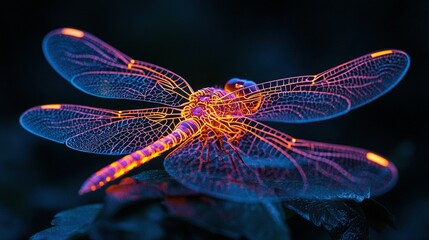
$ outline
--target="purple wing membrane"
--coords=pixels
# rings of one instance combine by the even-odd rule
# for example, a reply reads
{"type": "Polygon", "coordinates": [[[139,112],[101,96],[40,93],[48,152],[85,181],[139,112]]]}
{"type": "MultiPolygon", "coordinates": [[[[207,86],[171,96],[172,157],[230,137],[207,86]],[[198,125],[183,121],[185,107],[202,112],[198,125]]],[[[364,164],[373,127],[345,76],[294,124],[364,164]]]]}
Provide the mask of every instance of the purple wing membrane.
{"type": "Polygon", "coordinates": [[[394,165],[378,155],[367,150],[359,148],[301,140],[293,138],[276,130],[250,119],[245,119],[242,123],[236,122],[229,126],[244,134],[240,141],[235,142],[231,141],[222,143],[214,138],[206,138],[205,141],[195,138],[169,155],[164,162],[165,170],[178,181],[194,190],[218,197],[235,201],[287,200],[304,199],[318,199],[322,200],[343,199],[353,199],[357,201],[361,201],[366,198],[379,195],[390,189],[397,181],[397,171],[394,165]]]}
{"type": "Polygon", "coordinates": [[[152,64],[132,59],[89,33],[74,29],[67,28],[63,28],[52,31],[44,38],[43,45],[43,49],[46,57],[49,62],[58,73],[73,84],[74,86],[87,93],[99,97],[136,100],[152,102],[175,107],[179,106],[187,102],[188,97],[193,91],[192,89],[184,79],[176,74],[168,70],[152,64]]]}
{"type": "Polygon", "coordinates": [[[238,143],[237,147],[245,158],[248,165],[257,168],[259,173],[269,178],[272,186],[284,186],[285,181],[295,182],[291,186],[295,187],[300,186],[303,191],[294,193],[303,198],[325,199],[342,198],[361,200],[370,196],[377,196],[391,189],[397,181],[397,170],[393,163],[378,155],[365,149],[354,147],[297,139],[251,119],[245,119],[244,125],[248,133],[238,143]]]}
{"type": "MultiPolygon", "coordinates": [[[[247,87],[252,94],[260,94],[262,97],[262,101],[257,112],[250,115],[249,116],[256,120],[294,123],[309,122],[327,119],[338,116],[367,103],[381,96],[387,92],[392,88],[401,80],[408,69],[410,60],[407,54],[398,50],[385,50],[365,55],[318,74],[281,79],[267,82],[256,85],[258,91],[251,90],[250,88],[255,89],[255,86],[247,87]]],[[[242,96],[234,101],[249,101],[249,96],[242,96]]],[[[246,88],[239,90],[246,93],[246,88]]],[[[228,104],[228,101],[226,101],[220,104],[228,104]]],[[[225,100],[229,97],[225,95],[225,100]]]]}
{"type": "Polygon", "coordinates": [[[66,104],[55,104],[33,107],[21,115],[20,122],[23,127],[34,134],[60,143],[64,143],[70,148],[86,152],[102,154],[128,154],[148,145],[160,138],[166,135],[174,129],[175,125],[180,119],[180,110],[167,107],[159,108],[127,110],[121,111],[66,104]]]}

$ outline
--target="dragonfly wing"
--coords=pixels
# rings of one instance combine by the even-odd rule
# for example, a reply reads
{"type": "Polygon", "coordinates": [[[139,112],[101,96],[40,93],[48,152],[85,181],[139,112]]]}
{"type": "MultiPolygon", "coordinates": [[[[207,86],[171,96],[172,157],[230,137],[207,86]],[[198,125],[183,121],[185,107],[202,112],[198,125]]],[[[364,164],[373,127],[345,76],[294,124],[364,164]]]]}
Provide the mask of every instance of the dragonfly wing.
{"type": "Polygon", "coordinates": [[[180,119],[180,110],[167,107],[145,109],[127,110],[121,111],[66,104],[56,104],[54,105],[46,105],[34,107],[28,110],[21,115],[20,120],[21,125],[29,131],[37,135],[60,143],[64,143],[70,148],[86,152],[105,154],[128,154],[148,145],[174,130],[174,126],[180,119]]]}
{"type": "Polygon", "coordinates": [[[169,155],[164,162],[165,169],[179,182],[192,189],[216,197],[237,201],[284,200],[307,199],[329,200],[336,199],[352,199],[360,201],[366,198],[380,194],[391,188],[396,182],[397,174],[395,166],[383,158],[364,149],[295,139],[276,130],[250,119],[245,120],[228,125],[237,132],[242,132],[242,137],[238,141],[222,139],[210,139],[206,137],[194,138],[169,155]]]}
{"type": "Polygon", "coordinates": [[[158,103],[170,106],[179,106],[186,102],[189,95],[194,91],[183,78],[168,70],[152,64],[132,59],[89,33],[74,29],[66,28],[51,31],[45,38],[43,42],[43,49],[46,57],[49,62],[58,73],[82,91],[100,97],[138,100],[158,103]]]}
{"type": "MultiPolygon", "coordinates": [[[[331,118],[345,113],[352,109],[359,107],[381,96],[395,86],[402,78],[408,69],[410,60],[407,54],[398,50],[386,50],[362,56],[316,75],[301,76],[282,79],[272,81],[251,86],[238,90],[242,92],[248,92],[252,94],[259,94],[262,98],[261,104],[256,112],[251,115],[253,119],[266,121],[289,122],[293,123],[300,122],[309,122],[331,118]],[[254,89],[258,89],[255,93],[254,89]]],[[[254,98],[245,95],[229,101],[253,101],[254,98]]],[[[227,95],[224,99],[228,99],[227,95]]]]}
{"type": "Polygon", "coordinates": [[[328,119],[348,112],[351,108],[351,103],[349,99],[339,94],[304,90],[295,90],[281,93],[277,93],[264,95],[261,106],[256,113],[250,116],[254,119],[262,121],[272,121],[298,123],[328,119]]]}
{"type": "MultiPolygon", "coordinates": [[[[169,154],[164,161],[164,166],[167,172],[180,183],[195,191],[223,199],[227,199],[240,202],[257,201],[263,198],[274,197],[273,193],[269,194],[271,189],[263,185],[257,173],[246,165],[241,158],[235,147],[227,142],[211,137],[205,137],[197,136],[184,143],[174,151],[169,154]]],[[[209,130],[208,135],[212,134],[209,130]]]]}
{"type": "Polygon", "coordinates": [[[281,199],[352,199],[360,201],[371,196],[376,196],[387,191],[397,182],[397,171],[393,163],[376,154],[364,149],[353,147],[296,139],[256,121],[249,119],[245,119],[241,127],[246,126],[243,131],[247,132],[238,143],[237,148],[242,150],[241,154],[247,165],[256,171],[266,184],[274,188],[281,199]]]}

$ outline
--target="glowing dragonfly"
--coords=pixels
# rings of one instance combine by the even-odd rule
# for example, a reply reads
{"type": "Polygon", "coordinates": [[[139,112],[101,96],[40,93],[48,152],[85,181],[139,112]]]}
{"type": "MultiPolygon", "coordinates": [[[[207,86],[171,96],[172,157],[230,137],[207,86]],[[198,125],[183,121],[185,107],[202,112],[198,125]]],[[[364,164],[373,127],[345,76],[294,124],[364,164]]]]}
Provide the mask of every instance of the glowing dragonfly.
{"type": "Polygon", "coordinates": [[[397,171],[394,164],[378,154],[364,149],[297,139],[276,130],[257,121],[270,121],[292,123],[302,123],[332,118],[346,113],[379,97],[388,91],[400,81],[408,69],[409,59],[406,53],[398,50],[384,50],[365,55],[318,74],[286,78],[257,84],[252,81],[234,78],[227,82],[224,89],[209,87],[194,91],[183,78],[168,70],[152,64],[132,59],[89,33],[77,29],[64,28],[51,31],[43,40],[43,48],[46,58],[56,71],[80,90],[98,97],[139,100],[165,105],[161,107],[121,111],[66,104],[51,104],[34,107],[24,112],[19,121],[24,128],[35,134],[57,142],[64,143],[70,148],[86,152],[102,154],[128,154],[93,174],[81,187],[80,194],[96,190],[170,149],[177,147],[164,159],[164,166],[167,172],[179,182],[196,191],[220,198],[241,201],[308,199],[338,199],[343,198],[359,200],[381,194],[391,188],[396,183],[397,171]]]}

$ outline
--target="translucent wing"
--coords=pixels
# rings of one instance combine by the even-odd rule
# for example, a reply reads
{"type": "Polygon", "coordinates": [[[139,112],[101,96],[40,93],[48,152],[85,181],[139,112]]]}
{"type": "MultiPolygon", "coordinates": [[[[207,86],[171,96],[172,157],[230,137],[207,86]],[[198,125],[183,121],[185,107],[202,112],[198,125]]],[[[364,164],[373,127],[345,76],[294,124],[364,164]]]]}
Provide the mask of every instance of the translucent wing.
{"type": "Polygon", "coordinates": [[[178,181],[194,190],[204,192],[213,196],[240,201],[257,201],[261,199],[281,200],[304,199],[354,199],[360,201],[366,198],[383,193],[393,186],[397,178],[397,172],[395,166],[380,156],[363,149],[345,146],[330,144],[295,139],[276,130],[250,119],[242,119],[242,123],[238,121],[228,126],[241,136],[239,140],[231,140],[222,147],[214,140],[205,142],[195,139],[169,155],[164,162],[165,169],[178,181]]]}
{"type": "Polygon", "coordinates": [[[183,78],[168,70],[152,64],[132,59],[89,33],[74,29],[66,28],[51,31],[45,38],[43,42],[43,49],[46,57],[55,70],[76,87],[85,92],[100,97],[138,100],[158,103],[170,106],[179,106],[186,102],[193,90],[183,78]]]}
{"type": "Polygon", "coordinates": [[[173,130],[175,125],[180,119],[180,110],[167,107],[118,111],[112,110],[75,105],[59,104],[53,105],[46,105],[34,107],[28,110],[21,115],[20,120],[21,125],[29,131],[37,135],[60,143],[65,143],[69,148],[87,152],[103,154],[128,154],[144,147],[166,135],[173,130]]]}
{"type": "MultiPolygon", "coordinates": [[[[254,119],[266,121],[289,122],[307,122],[321,120],[331,118],[345,113],[352,109],[356,108],[369,102],[381,96],[395,86],[402,78],[406,72],[409,66],[409,58],[407,54],[398,50],[386,50],[365,55],[316,75],[303,76],[281,79],[259,84],[257,85],[258,91],[247,91],[253,94],[260,94],[262,101],[257,112],[250,116],[254,119]]],[[[229,104],[230,101],[252,101],[255,99],[245,95],[235,100],[226,101],[221,104],[229,104]]],[[[252,86],[247,89],[256,89],[252,86]]]]}
{"type": "Polygon", "coordinates": [[[237,144],[238,149],[242,150],[242,154],[247,161],[248,165],[257,168],[261,178],[268,179],[271,185],[284,190],[284,194],[289,195],[293,190],[299,197],[312,199],[317,198],[323,199],[342,198],[361,200],[365,197],[380,195],[390,189],[397,181],[397,170],[393,163],[374,153],[361,148],[296,139],[281,132],[251,119],[245,119],[242,124],[237,125],[247,132],[237,144]]]}
{"type": "Polygon", "coordinates": [[[270,188],[263,183],[255,171],[244,163],[240,155],[234,146],[223,140],[216,139],[209,129],[205,134],[210,135],[203,138],[197,136],[184,143],[177,149],[168,155],[164,161],[164,166],[167,172],[180,183],[195,191],[223,199],[227,199],[235,201],[256,201],[263,198],[270,199],[275,195],[270,188]]]}

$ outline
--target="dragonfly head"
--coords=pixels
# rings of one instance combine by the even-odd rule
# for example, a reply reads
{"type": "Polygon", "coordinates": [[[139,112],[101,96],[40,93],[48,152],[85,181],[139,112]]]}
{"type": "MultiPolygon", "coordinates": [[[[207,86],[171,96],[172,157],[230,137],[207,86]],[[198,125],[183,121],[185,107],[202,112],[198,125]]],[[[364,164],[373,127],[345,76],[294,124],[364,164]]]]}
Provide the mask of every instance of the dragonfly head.
{"type": "Polygon", "coordinates": [[[258,87],[257,87],[255,82],[248,80],[236,78],[231,78],[233,79],[228,80],[224,87],[225,91],[229,92],[233,92],[237,96],[241,96],[252,93],[258,90],[258,87]]]}
{"type": "Polygon", "coordinates": [[[243,79],[236,78],[232,78],[226,83],[224,87],[225,91],[232,94],[237,98],[240,105],[241,112],[246,115],[251,114],[257,111],[262,101],[262,96],[256,83],[252,81],[243,79]]]}

